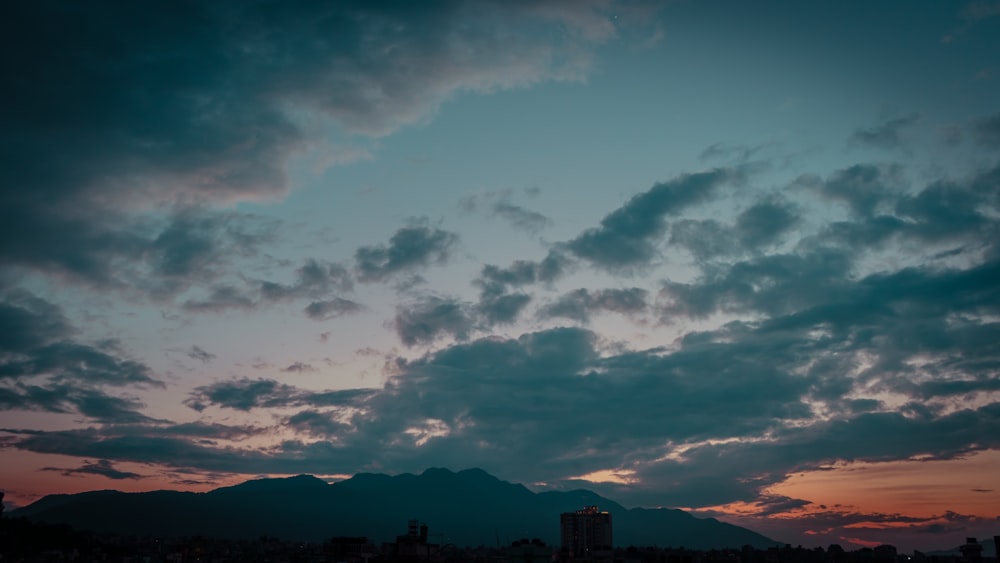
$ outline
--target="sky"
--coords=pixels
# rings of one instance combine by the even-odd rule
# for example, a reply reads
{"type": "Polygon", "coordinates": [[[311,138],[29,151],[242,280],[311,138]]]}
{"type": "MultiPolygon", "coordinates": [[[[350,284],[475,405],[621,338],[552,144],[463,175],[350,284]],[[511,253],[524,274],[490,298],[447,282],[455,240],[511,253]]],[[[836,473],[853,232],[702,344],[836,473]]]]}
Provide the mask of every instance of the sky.
{"type": "Polygon", "coordinates": [[[0,488],[14,507],[49,494],[99,489],[204,491],[252,478],[310,473],[334,481],[361,472],[397,473],[476,467],[539,491],[585,487],[631,507],[677,507],[742,525],[793,545],[858,547],[889,543],[904,551],[943,549],[1000,533],[1000,183],[1000,2],[674,1],[192,2],[8,2],[0,10],[4,83],[0,98],[0,488]]]}

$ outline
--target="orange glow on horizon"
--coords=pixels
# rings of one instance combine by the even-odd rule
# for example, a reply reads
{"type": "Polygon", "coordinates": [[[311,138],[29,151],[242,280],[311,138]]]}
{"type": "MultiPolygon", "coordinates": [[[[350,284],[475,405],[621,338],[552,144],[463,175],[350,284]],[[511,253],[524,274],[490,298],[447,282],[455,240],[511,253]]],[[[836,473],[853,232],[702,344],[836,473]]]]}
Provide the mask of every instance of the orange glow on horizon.
{"type": "Polygon", "coordinates": [[[97,474],[73,473],[86,463],[96,463],[96,459],[20,451],[17,455],[7,458],[0,472],[5,503],[9,502],[19,507],[26,506],[49,494],[72,494],[97,490],[116,490],[124,492],[143,492],[159,490],[172,490],[192,492],[207,492],[218,488],[236,485],[248,480],[264,478],[283,478],[291,475],[277,474],[260,475],[255,474],[191,472],[169,468],[155,464],[128,462],[113,462],[114,470],[138,474],[140,478],[113,479],[97,474]]]}
{"type": "MultiPolygon", "coordinates": [[[[880,530],[897,529],[903,529],[912,527],[912,524],[907,522],[880,522],[866,521],[848,524],[843,526],[844,529],[876,529],[880,530]]],[[[944,522],[944,519],[932,519],[934,520],[922,521],[920,525],[925,525],[929,523],[935,523],[944,522]]]]}
{"type": "Polygon", "coordinates": [[[608,469],[593,472],[578,476],[571,477],[568,479],[583,480],[595,483],[631,484],[635,482],[634,475],[635,472],[631,470],[614,470],[608,469]]]}
{"type": "Polygon", "coordinates": [[[882,542],[866,540],[861,538],[849,537],[844,537],[843,539],[849,542],[859,545],[863,547],[873,548],[877,547],[882,544],[882,542]]]}
{"type": "Polygon", "coordinates": [[[1000,451],[990,450],[951,460],[915,460],[875,463],[839,463],[827,469],[798,473],[762,491],[763,496],[757,501],[743,501],[708,507],[685,508],[776,537],[797,533],[804,543],[808,537],[814,546],[829,543],[848,543],[857,547],[873,547],[885,543],[919,550],[948,549],[951,535],[928,534],[927,529],[934,526],[960,530],[969,535],[983,535],[991,531],[1000,513],[1000,451]],[[793,498],[810,502],[798,507],[792,501],[781,511],[782,503],[793,498]]]}
{"type": "Polygon", "coordinates": [[[899,513],[924,517],[939,515],[949,511],[986,517],[1000,517],[1000,473],[996,469],[1000,464],[1000,450],[987,450],[958,459],[946,460],[931,460],[870,463],[866,462],[840,463],[827,470],[799,473],[768,489],[766,493],[808,500],[818,506],[848,508],[862,512],[899,513]]]}

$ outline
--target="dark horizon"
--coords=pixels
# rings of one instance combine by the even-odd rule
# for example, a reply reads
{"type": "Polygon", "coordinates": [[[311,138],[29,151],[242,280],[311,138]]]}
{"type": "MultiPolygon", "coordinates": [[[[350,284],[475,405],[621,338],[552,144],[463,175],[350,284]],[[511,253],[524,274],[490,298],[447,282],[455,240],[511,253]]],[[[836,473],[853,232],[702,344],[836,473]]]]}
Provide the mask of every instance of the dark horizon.
{"type": "MultiPolygon", "coordinates": [[[[340,487],[363,495],[348,498],[374,503],[373,511],[377,514],[383,512],[378,518],[385,526],[379,531],[374,530],[352,529],[350,533],[339,534],[334,530],[321,529],[319,536],[306,540],[303,535],[300,540],[313,542],[322,541],[321,537],[342,535],[347,536],[363,535],[377,543],[385,542],[398,535],[395,531],[407,512],[421,512],[420,499],[446,499],[458,494],[465,502],[466,509],[454,509],[455,513],[462,513],[462,520],[475,523],[485,515],[464,512],[471,506],[479,506],[481,501],[475,494],[483,495],[481,510],[488,514],[496,509],[497,499],[507,496],[524,505],[515,505],[499,521],[516,520],[519,510],[539,510],[525,499],[540,498],[521,485],[500,480],[479,468],[469,468],[455,472],[444,468],[429,468],[420,474],[406,473],[392,476],[372,473],[358,474],[347,480],[331,483],[312,475],[304,474],[289,477],[254,479],[232,486],[215,489],[216,497],[221,492],[228,493],[224,512],[217,512],[218,507],[210,509],[224,520],[231,518],[233,512],[242,510],[240,502],[250,501],[255,510],[295,512],[296,502],[307,498],[318,499],[322,489],[340,487]],[[410,499],[403,509],[396,505],[400,499],[410,499]],[[233,494],[242,495],[243,501],[235,501],[233,494]],[[395,518],[386,518],[385,514],[394,514],[395,518]],[[471,485],[471,489],[460,486],[471,485]]],[[[11,517],[22,517],[49,522],[60,522],[69,515],[76,515],[78,523],[85,522],[84,526],[93,525],[92,517],[83,516],[80,510],[94,510],[97,506],[102,513],[112,510],[127,516],[125,520],[133,520],[135,512],[155,513],[165,509],[162,496],[145,496],[141,493],[130,493],[133,499],[140,499],[139,503],[131,502],[123,506],[115,497],[92,498],[93,493],[118,493],[118,491],[93,491],[89,494],[70,495],[69,499],[63,498],[41,499],[37,503],[7,514],[11,517]],[[54,506],[58,515],[59,508],[75,498],[82,499],[89,497],[80,507],[55,517],[45,510],[54,506]],[[140,502],[146,497],[147,503],[140,502]]],[[[560,501],[561,509],[549,507],[551,522],[548,530],[521,530],[521,535],[513,534],[519,538],[541,538],[550,544],[558,544],[560,522],[554,518],[558,515],[575,512],[584,513],[589,509],[601,513],[620,514],[617,518],[618,533],[615,537],[635,538],[624,526],[628,526],[630,520],[621,516],[633,510],[614,501],[581,489],[562,493],[566,498],[560,501]]],[[[631,545],[664,545],[664,547],[683,548],[685,544],[671,545],[662,543],[663,538],[676,537],[677,532],[662,524],[649,529],[644,538],[647,542],[614,542],[614,547],[621,548],[631,545]]],[[[745,544],[697,545],[691,532],[682,532],[682,541],[686,540],[686,546],[701,551],[726,548],[735,549],[745,544]]],[[[755,542],[758,549],[793,545],[780,537],[766,538],[760,536],[755,542]]],[[[193,529],[179,536],[203,535],[210,537],[235,539],[234,529],[222,527],[231,531],[213,535],[207,530],[193,529]]],[[[265,527],[248,535],[252,538],[257,535],[276,536],[288,541],[296,541],[295,537],[279,534],[265,527]]],[[[338,512],[341,506],[335,499],[340,497],[324,498],[320,511],[338,512]]],[[[841,545],[847,552],[868,549],[875,546],[861,546],[841,545]]],[[[941,546],[930,553],[954,551],[958,544],[941,546]]],[[[804,549],[826,549],[838,542],[823,545],[807,544],[804,549]]],[[[139,526],[129,534],[148,535],[137,530],[156,530],[155,524],[152,528],[139,526]]],[[[435,537],[447,537],[447,530],[434,527],[435,537]]],[[[901,554],[924,551],[893,546],[901,554]]],[[[719,541],[726,542],[725,530],[715,530],[719,541]]],[[[989,556],[993,551],[993,543],[986,542],[984,554],[989,556]]],[[[496,524],[483,523],[484,529],[497,531],[496,524]]],[[[685,524],[683,520],[673,520],[673,526],[685,524]]],[[[482,543],[464,543],[464,547],[473,547],[482,543]]],[[[428,525],[420,521],[422,534],[428,525]]],[[[509,529],[505,536],[507,544],[511,536],[509,529]]],[[[417,520],[407,517],[411,527],[417,520]]],[[[166,510],[175,514],[178,506],[166,510]]],[[[105,532],[123,534],[108,528],[105,532]]],[[[879,545],[893,545],[889,542],[880,542],[879,545]]],[[[196,505],[186,504],[189,510],[196,505]]],[[[704,536],[700,541],[711,541],[704,536]]],[[[166,536],[178,536],[175,532],[166,536]]],[[[199,493],[203,497],[210,493],[199,493]]]]}

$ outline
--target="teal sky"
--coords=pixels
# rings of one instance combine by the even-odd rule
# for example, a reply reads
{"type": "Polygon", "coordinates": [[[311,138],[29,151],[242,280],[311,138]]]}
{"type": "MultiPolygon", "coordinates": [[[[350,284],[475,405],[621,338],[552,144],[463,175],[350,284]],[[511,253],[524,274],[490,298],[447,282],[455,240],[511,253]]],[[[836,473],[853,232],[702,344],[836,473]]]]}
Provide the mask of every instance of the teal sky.
{"type": "Polygon", "coordinates": [[[312,473],[331,479],[366,471],[393,473],[474,466],[538,489],[586,486],[630,506],[677,506],[745,525],[777,539],[804,545],[892,543],[905,550],[951,548],[966,537],[995,534],[1000,480],[983,469],[1000,455],[1000,246],[1000,2],[623,2],[577,2],[284,3],[16,4],[2,8],[5,49],[0,178],[0,489],[21,506],[49,493],[106,488],[203,490],[260,475],[312,473]],[[889,473],[934,492],[935,502],[918,506],[900,500],[881,477],[889,473]]]}

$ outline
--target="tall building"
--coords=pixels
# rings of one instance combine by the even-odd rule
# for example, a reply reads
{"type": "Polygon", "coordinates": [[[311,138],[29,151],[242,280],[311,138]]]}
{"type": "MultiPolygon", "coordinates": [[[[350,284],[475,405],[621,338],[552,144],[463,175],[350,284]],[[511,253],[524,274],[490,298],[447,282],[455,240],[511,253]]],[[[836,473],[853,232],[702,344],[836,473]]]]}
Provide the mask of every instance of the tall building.
{"type": "Polygon", "coordinates": [[[977,562],[982,560],[982,556],[983,546],[977,542],[977,538],[970,538],[972,537],[966,539],[966,543],[959,547],[963,561],[977,562]]]}
{"type": "Polygon", "coordinates": [[[597,506],[589,506],[574,512],[562,513],[560,521],[562,551],[572,560],[594,561],[613,558],[612,520],[610,513],[600,511],[597,506]]]}

